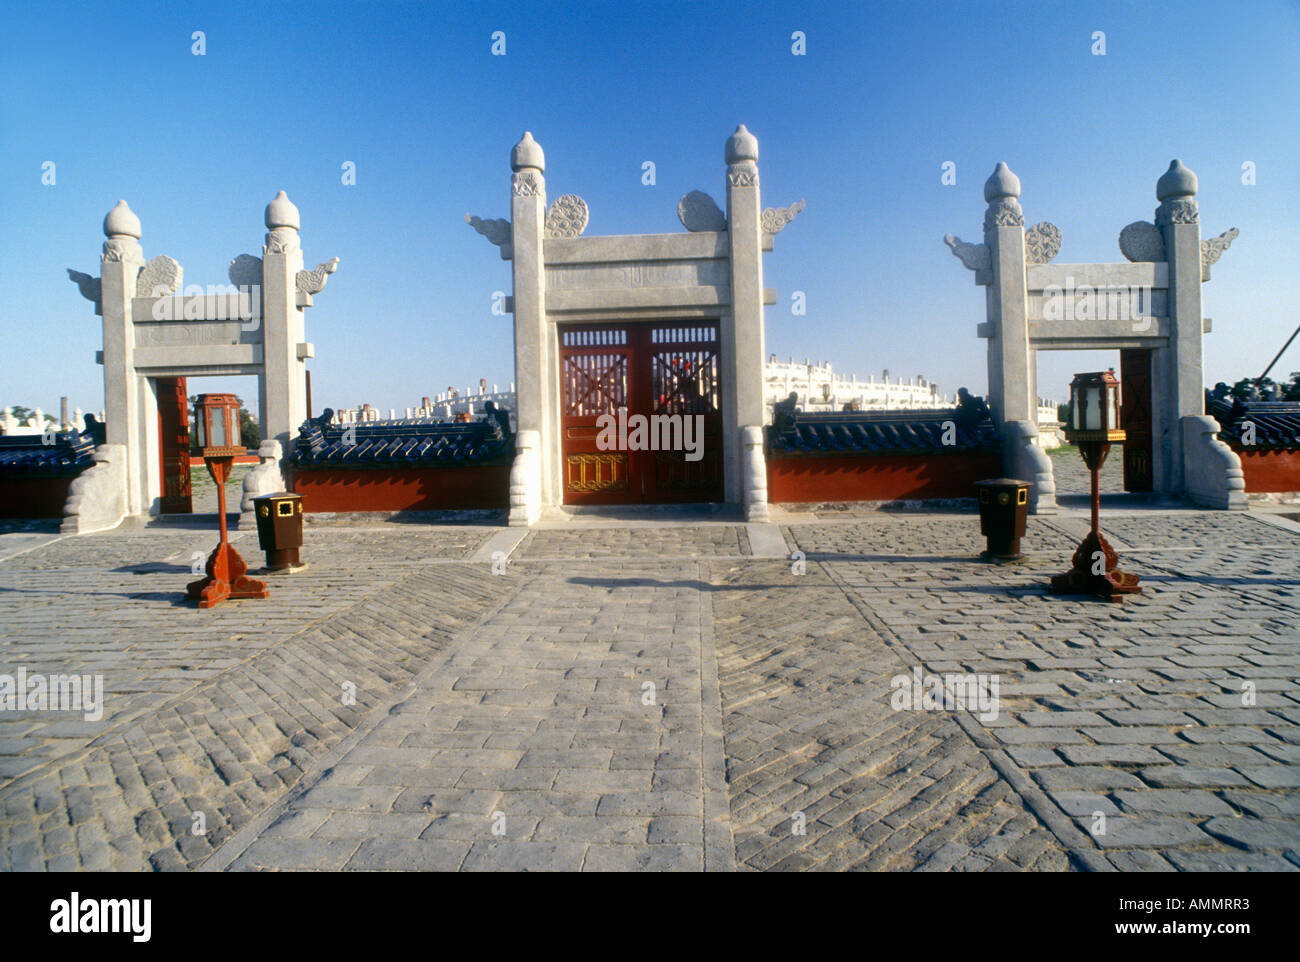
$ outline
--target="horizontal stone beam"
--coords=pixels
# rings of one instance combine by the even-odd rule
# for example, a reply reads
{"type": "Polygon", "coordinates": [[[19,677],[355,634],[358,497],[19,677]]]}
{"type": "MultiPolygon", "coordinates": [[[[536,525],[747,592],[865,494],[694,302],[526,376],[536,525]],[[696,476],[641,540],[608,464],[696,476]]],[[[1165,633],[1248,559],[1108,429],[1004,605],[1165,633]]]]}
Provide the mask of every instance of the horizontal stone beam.
{"type": "Polygon", "coordinates": [[[202,321],[247,318],[262,318],[262,305],[260,296],[254,298],[248,294],[213,294],[207,295],[152,297],[136,297],[132,299],[132,317],[136,320],[170,320],[198,322],[202,321]]]}
{"type": "MultiPolygon", "coordinates": [[[[544,260],[547,265],[593,263],[605,264],[628,261],[709,259],[725,259],[729,257],[728,236],[725,230],[681,233],[636,235],[611,235],[573,238],[546,238],[544,242],[544,260]]],[[[769,252],[773,248],[772,235],[764,235],[762,249],[769,252]]]]}
{"type": "Polygon", "coordinates": [[[261,344],[216,345],[214,344],[137,347],[134,352],[134,363],[137,373],[145,373],[150,370],[161,370],[176,376],[206,376],[220,374],[260,374],[263,361],[263,348],[261,344]]]}
{"type": "Polygon", "coordinates": [[[1058,264],[1030,265],[1026,267],[1026,280],[1029,291],[1038,292],[1050,286],[1065,288],[1072,284],[1075,288],[1086,285],[1093,287],[1133,287],[1157,289],[1166,289],[1168,285],[1168,265],[1163,262],[1138,262],[1131,263],[1058,264]]]}

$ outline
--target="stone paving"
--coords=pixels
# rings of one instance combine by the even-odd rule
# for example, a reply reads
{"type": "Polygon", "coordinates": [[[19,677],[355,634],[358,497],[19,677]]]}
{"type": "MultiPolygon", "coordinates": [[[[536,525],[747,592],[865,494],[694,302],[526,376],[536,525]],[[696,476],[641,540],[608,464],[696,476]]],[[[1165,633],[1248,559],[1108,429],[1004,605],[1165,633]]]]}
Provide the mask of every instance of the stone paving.
{"type": "MultiPolygon", "coordinates": [[[[68,712],[0,711],[0,869],[89,869],[1014,870],[1300,869],[1300,526],[1256,513],[1109,511],[1104,524],[1126,568],[1142,574],[1145,594],[1117,605],[1048,596],[1045,579],[1065,568],[1087,520],[1075,511],[1030,520],[1026,564],[997,567],[972,560],[983,545],[974,514],[851,516],[838,521],[791,519],[777,528],[795,560],[756,558],[759,530],[727,521],[547,523],[528,533],[479,525],[312,523],[301,574],[271,577],[272,598],[199,612],[179,600],[194,556],[211,549],[211,531],[163,523],[71,539],[30,524],[0,530],[0,671],[103,673],[107,705],[99,722],[68,712]],[[997,675],[999,711],[894,711],[891,680],[913,671],[997,675]]],[[[256,568],[256,536],[240,531],[234,543],[256,568]]]]}

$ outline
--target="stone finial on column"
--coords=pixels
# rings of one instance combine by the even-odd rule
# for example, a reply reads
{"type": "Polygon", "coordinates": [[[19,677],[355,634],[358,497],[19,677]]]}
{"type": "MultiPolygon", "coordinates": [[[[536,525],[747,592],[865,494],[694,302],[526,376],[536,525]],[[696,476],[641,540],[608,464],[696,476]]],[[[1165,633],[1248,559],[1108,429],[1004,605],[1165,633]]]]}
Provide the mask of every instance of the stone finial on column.
{"type": "Polygon", "coordinates": [[[298,208],[288,199],[284,190],[280,190],[276,196],[266,207],[264,220],[267,232],[263,254],[276,253],[283,253],[300,248],[299,232],[300,228],[300,218],[298,208]]]}
{"type": "Polygon", "coordinates": [[[525,131],[521,139],[513,148],[511,153],[512,183],[512,196],[532,196],[544,193],[544,178],[545,167],[544,152],[529,131],[525,131]]]}
{"type": "Polygon", "coordinates": [[[1198,205],[1194,198],[1198,188],[1198,180],[1195,174],[1178,159],[1173,159],[1166,173],[1159,178],[1156,188],[1156,195],[1160,204],[1155,213],[1157,227],[1172,224],[1194,224],[1199,222],[1198,205]]]}
{"type": "Polygon", "coordinates": [[[728,187],[758,187],[758,172],[757,168],[758,152],[757,139],[740,123],[726,143],[725,158],[728,166],[727,177],[728,187]]]}
{"type": "Polygon", "coordinates": [[[140,220],[130,209],[126,201],[122,198],[105,217],[103,224],[103,231],[107,239],[103,245],[103,260],[107,262],[120,262],[133,254],[143,261],[143,253],[139,240],[142,235],[140,220]]]}
{"type": "Polygon", "coordinates": [[[1019,178],[1011,171],[1005,162],[999,162],[984,186],[984,197],[988,205],[984,220],[984,228],[986,235],[992,229],[998,227],[1023,227],[1024,223],[1023,211],[1018,200],[1021,190],[1019,178]]]}

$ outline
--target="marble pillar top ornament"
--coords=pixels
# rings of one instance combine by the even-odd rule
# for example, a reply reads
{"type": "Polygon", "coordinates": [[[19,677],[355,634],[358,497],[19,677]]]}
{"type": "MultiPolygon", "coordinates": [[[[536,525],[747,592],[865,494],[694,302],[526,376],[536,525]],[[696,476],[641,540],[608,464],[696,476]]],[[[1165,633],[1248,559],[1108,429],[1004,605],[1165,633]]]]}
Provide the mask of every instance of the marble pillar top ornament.
{"type": "Polygon", "coordinates": [[[587,226],[589,213],[585,201],[577,194],[565,194],[557,198],[550,206],[546,213],[544,224],[545,236],[552,238],[575,238],[580,236],[587,226]]]}
{"type": "Polygon", "coordinates": [[[142,237],[141,224],[137,216],[132,212],[124,199],[120,199],[105,217],[103,224],[103,231],[106,237],[129,237],[138,240],[142,237]]]}
{"type": "Polygon", "coordinates": [[[984,198],[988,204],[1000,198],[1019,198],[1021,191],[1021,184],[1018,177],[1010,169],[1004,161],[997,164],[994,171],[987,180],[983,188],[984,198]]]}
{"type": "Polygon", "coordinates": [[[1059,228],[1049,222],[1040,222],[1025,231],[1025,258],[1027,264],[1046,264],[1051,262],[1059,252],[1062,241],[1062,234],[1059,228]]]}
{"type": "Polygon", "coordinates": [[[735,164],[745,162],[758,162],[758,146],[757,139],[747,129],[744,124],[740,124],[728,140],[726,146],[725,159],[728,164],[735,164]]]}
{"type": "Polygon", "coordinates": [[[1017,199],[1020,194],[1021,187],[1019,179],[1009,168],[1005,162],[999,162],[984,185],[984,197],[988,204],[984,220],[985,233],[997,227],[1023,227],[1024,221],[1022,209],[1017,199]]]}
{"type": "Polygon", "coordinates": [[[126,255],[142,260],[143,256],[139,242],[142,232],[139,219],[130,209],[125,200],[120,200],[106,216],[103,223],[103,229],[107,239],[103,245],[102,261],[121,262],[126,255]]]}
{"type": "Polygon", "coordinates": [[[150,260],[141,270],[136,279],[136,297],[160,297],[175,294],[181,287],[183,276],[183,269],[177,261],[165,255],[158,255],[150,260]]]}
{"type": "Polygon", "coordinates": [[[315,294],[320,292],[326,284],[329,275],[335,272],[339,262],[339,258],[335,257],[328,261],[318,264],[314,270],[299,270],[295,276],[295,285],[297,291],[307,294],[315,294]]]}
{"type": "Polygon", "coordinates": [[[286,192],[282,189],[266,207],[264,219],[268,231],[264,248],[264,255],[286,253],[300,247],[298,235],[300,224],[299,211],[287,197],[286,192]]]}
{"type": "Polygon", "coordinates": [[[1157,180],[1156,191],[1157,200],[1162,202],[1170,198],[1194,196],[1198,190],[1198,180],[1194,172],[1182,164],[1181,160],[1175,159],[1170,162],[1168,170],[1157,180]]]}
{"type": "Polygon", "coordinates": [[[964,242],[954,234],[947,234],[943,237],[945,243],[968,270],[976,271],[989,270],[991,266],[990,255],[990,250],[987,244],[973,244],[964,242]]]}
{"type": "Polygon", "coordinates": [[[774,235],[778,233],[786,226],[794,220],[797,215],[805,209],[805,201],[801,200],[783,208],[767,208],[762,211],[760,217],[761,226],[766,233],[774,235]]]}
{"type": "Polygon", "coordinates": [[[262,285],[262,260],[256,256],[244,253],[231,260],[228,269],[228,278],[234,286],[242,290],[262,285]]]}
{"type": "Polygon", "coordinates": [[[467,213],[464,220],[477,232],[490,241],[494,245],[503,248],[511,243],[512,233],[511,223],[504,218],[485,219],[467,213]]]}
{"type": "Polygon", "coordinates": [[[1200,250],[1202,273],[1202,283],[1210,280],[1210,266],[1214,264],[1227,249],[1239,233],[1238,229],[1232,228],[1217,237],[1201,241],[1200,250]]]}
{"type": "Polygon", "coordinates": [[[280,190],[272,201],[267,205],[264,217],[266,228],[271,231],[280,228],[291,228],[295,230],[300,230],[300,216],[297,207],[288,199],[285,190],[280,190]]]}
{"type": "Polygon", "coordinates": [[[692,232],[709,231],[721,231],[726,229],[726,218],[724,213],[707,193],[695,189],[684,196],[678,201],[677,214],[680,221],[687,230],[692,232]]]}
{"type": "Polygon", "coordinates": [[[747,187],[757,188],[759,184],[757,167],[758,147],[756,138],[744,127],[741,123],[726,143],[725,158],[728,166],[727,175],[728,188],[747,187]]]}
{"type": "Polygon", "coordinates": [[[1160,204],[1156,211],[1156,224],[1161,226],[1175,224],[1194,224],[1199,223],[1198,205],[1194,198],[1198,188],[1197,176],[1178,159],[1173,159],[1165,174],[1161,176],[1157,182],[1156,193],[1160,204]]]}
{"type": "Polygon", "coordinates": [[[517,172],[526,169],[533,169],[544,173],[544,153],[541,147],[533,138],[530,132],[525,131],[520,141],[512,148],[511,157],[511,164],[512,170],[517,172]]]}
{"type": "Polygon", "coordinates": [[[1118,242],[1122,254],[1131,262],[1160,262],[1166,259],[1164,240],[1161,232],[1155,224],[1144,221],[1128,224],[1120,233],[1118,242]]]}

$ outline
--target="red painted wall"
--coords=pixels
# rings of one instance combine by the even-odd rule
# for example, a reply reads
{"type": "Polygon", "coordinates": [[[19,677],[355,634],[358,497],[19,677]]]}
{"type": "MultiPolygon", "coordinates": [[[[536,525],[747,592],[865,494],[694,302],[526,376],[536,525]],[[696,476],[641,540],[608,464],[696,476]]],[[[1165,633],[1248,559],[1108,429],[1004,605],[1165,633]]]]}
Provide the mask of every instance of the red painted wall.
{"type": "Polygon", "coordinates": [[[768,501],[776,503],[855,501],[877,501],[974,497],[972,486],[978,480],[1002,477],[1001,452],[988,452],[939,455],[929,454],[875,457],[867,456],[768,458],[768,501]]]}
{"type": "Polygon", "coordinates": [[[1250,493],[1293,492],[1300,491],[1300,450],[1262,450],[1232,445],[1233,449],[1241,458],[1246,491],[1250,493]]]}
{"type": "Polygon", "coordinates": [[[28,478],[0,480],[0,518],[61,518],[71,482],[74,478],[28,478]]]}
{"type": "Polygon", "coordinates": [[[304,512],[311,513],[423,510],[504,509],[509,505],[509,465],[443,468],[294,469],[293,491],[303,497],[304,512]]]}

